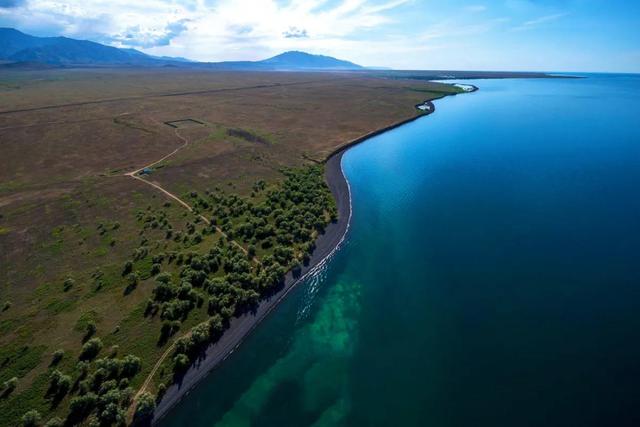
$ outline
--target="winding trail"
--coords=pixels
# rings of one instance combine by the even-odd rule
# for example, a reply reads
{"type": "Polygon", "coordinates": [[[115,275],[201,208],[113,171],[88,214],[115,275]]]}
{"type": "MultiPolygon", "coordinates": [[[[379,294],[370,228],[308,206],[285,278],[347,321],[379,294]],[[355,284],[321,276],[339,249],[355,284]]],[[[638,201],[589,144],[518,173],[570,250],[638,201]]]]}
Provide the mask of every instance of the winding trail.
{"type": "MultiPolygon", "coordinates": [[[[183,143],[173,151],[159,159],[134,171],[123,174],[151,186],[164,194],[168,197],[176,201],[190,212],[194,212],[193,207],[173,193],[160,186],[160,185],[144,179],[140,176],[140,172],[145,169],[150,168],[160,163],[173,156],[181,150],[185,148],[189,145],[189,140],[181,135],[180,134],[178,129],[175,129],[175,134],[183,143]]],[[[231,243],[241,250],[246,256],[249,252],[240,244],[236,241],[232,239],[220,228],[216,225],[213,225],[215,229],[231,243]]],[[[200,214],[196,215],[208,225],[212,225],[210,220],[200,214]]],[[[253,258],[254,262],[258,262],[256,258],[253,258]]],[[[127,112],[120,115],[128,114],[127,112]]]]}
{"type": "MultiPolygon", "coordinates": [[[[148,181],[142,178],[139,173],[145,169],[150,168],[173,156],[181,150],[185,148],[189,145],[189,140],[180,134],[178,129],[175,129],[175,134],[183,143],[170,153],[155,161],[131,172],[124,173],[124,175],[132,178],[151,186],[177,202],[189,211],[193,213],[193,207],[177,196],[154,182],[148,181]]],[[[166,358],[174,351],[175,344],[179,339],[174,339],[170,346],[165,350],[145,379],[142,385],[131,401],[127,415],[129,420],[133,419],[135,409],[138,399],[147,389],[151,381],[166,358]]],[[[247,250],[235,240],[229,238],[227,234],[215,224],[215,229],[231,243],[241,250],[243,253],[248,254],[247,250]]],[[[204,221],[207,225],[212,225],[210,220],[198,213],[198,217],[204,221]]],[[[192,333],[189,331],[181,337],[189,337],[192,333]]],[[[259,262],[254,256],[253,261],[257,263],[259,262]]],[[[120,116],[128,114],[124,113],[120,116]]]]}
{"type": "MultiPolygon", "coordinates": [[[[134,396],[130,403],[129,408],[127,412],[127,417],[129,421],[132,421],[135,413],[135,409],[137,405],[137,402],[140,397],[147,389],[151,381],[155,375],[157,371],[161,366],[165,359],[174,351],[175,345],[179,338],[178,338],[173,341],[170,346],[166,349],[153,367],[138,391],[134,396]]],[[[190,336],[191,332],[189,331],[180,338],[186,338],[190,336]]]]}

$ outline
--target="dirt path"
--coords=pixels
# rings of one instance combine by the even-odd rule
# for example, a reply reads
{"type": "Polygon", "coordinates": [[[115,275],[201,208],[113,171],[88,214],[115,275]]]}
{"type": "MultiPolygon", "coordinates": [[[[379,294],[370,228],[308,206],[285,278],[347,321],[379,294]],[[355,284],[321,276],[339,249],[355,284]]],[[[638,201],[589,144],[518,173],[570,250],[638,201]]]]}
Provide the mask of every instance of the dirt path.
{"type": "MultiPolygon", "coordinates": [[[[132,421],[135,413],[135,409],[139,398],[147,389],[151,381],[160,367],[164,361],[173,351],[176,343],[179,339],[175,339],[167,349],[163,353],[154,366],[150,372],[140,388],[133,398],[130,404],[129,408],[127,412],[127,417],[130,422],[132,421]]],[[[190,337],[190,331],[180,338],[186,337],[190,337]]]]}
{"type": "MultiPolygon", "coordinates": [[[[145,169],[150,168],[162,162],[171,157],[189,145],[189,140],[184,137],[180,134],[178,129],[175,129],[175,134],[183,143],[183,144],[170,153],[155,161],[136,170],[123,174],[151,186],[163,193],[168,197],[174,200],[191,212],[193,212],[193,207],[177,196],[154,182],[148,181],[138,174],[145,169]]],[[[248,254],[247,250],[239,243],[232,239],[220,228],[216,225],[213,227],[232,244],[241,250],[244,254],[248,254]]],[[[211,221],[199,213],[198,217],[204,221],[207,225],[211,225],[211,221]]],[[[254,263],[258,260],[254,258],[254,263]]]]}
{"type": "MultiPolygon", "coordinates": [[[[125,173],[124,176],[130,177],[153,187],[177,202],[191,212],[193,212],[193,207],[175,195],[154,182],[148,181],[142,178],[139,173],[145,169],[150,168],[171,157],[189,145],[189,140],[181,135],[177,128],[174,133],[184,143],[173,151],[160,159],[131,172],[125,173]]],[[[140,388],[132,400],[128,413],[128,418],[132,421],[137,401],[142,394],[146,391],[151,381],[164,361],[173,350],[178,339],[175,339],[157,361],[140,388]]],[[[214,225],[215,229],[231,243],[241,250],[243,253],[248,254],[247,250],[240,244],[234,240],[229,238],[227,234],[222,230],[218,226],[214,225]]],[[[204,221],[207,225],[211,225],[211,221],[204,216],[198,213],[198,217],[204,221]]],[[[183,337],[189,337],[191,332],[187,332],[183,337]]],[[[253,262],[259,262],[254,256],[253,262]]]]}

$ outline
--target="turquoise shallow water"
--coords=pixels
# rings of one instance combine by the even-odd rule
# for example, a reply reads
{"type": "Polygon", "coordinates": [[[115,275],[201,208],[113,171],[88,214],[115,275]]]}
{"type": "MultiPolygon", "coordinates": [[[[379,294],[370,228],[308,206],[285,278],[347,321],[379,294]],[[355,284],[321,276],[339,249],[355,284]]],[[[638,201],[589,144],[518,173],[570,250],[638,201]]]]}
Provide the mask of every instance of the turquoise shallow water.
{"type": "Polygon", "coordinates": [[[322,272],[299,286],[226,362],[221,365],[163,420],[162,426],[474,426],[565,426],[640,425],[640,399],[636,388],[640,378],[640,230],[640,76],[594,75],[578,80],[477,80],[480,92],[437,101],[437,113],[370,140],[350,150],[342,161],[353,192],[353,219],[347,242],[322,272]]]}

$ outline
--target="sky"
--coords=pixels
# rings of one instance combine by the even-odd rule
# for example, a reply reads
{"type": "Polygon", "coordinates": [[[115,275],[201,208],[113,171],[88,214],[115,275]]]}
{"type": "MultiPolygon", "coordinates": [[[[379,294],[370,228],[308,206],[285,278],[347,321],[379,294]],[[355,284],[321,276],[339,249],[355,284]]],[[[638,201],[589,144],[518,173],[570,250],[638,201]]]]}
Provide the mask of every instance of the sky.
{"type": "Polygon", "coordinates": [[[260,60],[291,49],[333,56],[367,66],[381,66],[399,69],[573,71],[614,72],[640,72],[640,0],[283,0],[93,0],[71,1],[45,0],[0,0],[0,27],[11,27],[36,36],[65,36],[94,41],[118,47],[134,48],[149,54],[184,57],[198,61],[260,60]]]}

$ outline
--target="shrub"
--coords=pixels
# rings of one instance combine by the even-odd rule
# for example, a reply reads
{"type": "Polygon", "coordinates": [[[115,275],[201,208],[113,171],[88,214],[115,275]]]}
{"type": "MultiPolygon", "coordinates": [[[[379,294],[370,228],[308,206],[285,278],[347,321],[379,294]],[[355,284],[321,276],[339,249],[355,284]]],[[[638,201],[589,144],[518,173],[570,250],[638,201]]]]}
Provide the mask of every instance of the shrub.
{"type": "Polygon", "coordinates": [[[126,355],[122,362],[121,374],[123,377],[130,378],[136,375],[140,370],[141,366],[141,362],[139,358],[135,356],[131,355],[126,355]]]}
{"type": "Polygon", "coordinates": [[[131,286],[135,286],[138,284],[139,280],[139,275],[137,271],[136,272],[132,272],[127,275],[127,283],[131,286]]]}
{"type": "Polygon", "coordinates": [[[6,396],[10,394],[17,387],[18,381],[17,377],[13,377],[4,382],[2,387],[3,391],[3,396],[6,396]]]}
{"type": "Polygon", "coordinates": [[[51,419],[43,426],[46,427],[63,427],[64,425],[64,421],[61,419],[57,417],[55,417],[51,419]]]}
{"type": "Polygon", "coordinates": [[[71,380],[70,376],[62,374],[59,370],[54,370],[50,376],[50,383],[49,392],[59,398],[63,397],[68,392],[71,387],[71,380]]]}
{"type": "Polygon", "coordinates": [[[151,275],[155,275],[159,273],[160,273],[161,269],[161,265],[158,263],[153,263],[151,269],[151,275]]]}
{"type": "Polygon", "coordinates": [[[92,393],[87,393],[87,394],[73,398],[70,403],[68,419],[72,425],[78,424],[82,420],[87,417],[94,408],[96,404],[97,400],[97,396],[92,393]]]}
{"type": "Polygon", "coordinates": [[[118,386],[118,388],[122,390],[126,389],[128,388],[130,383],[128,378],[123,378],[119,381],[118,386]]]}
{"type": "Polygon", "coordinates": [[[23,415],[22,420],[22,425],[25,427],[34,427],[38,426],[41,417],[38,411],[34,410],[30,410],[23,415]]]}
{"type": "Polygon", "coordinates": [[[165,384],[164,383],[160,383],[158,386],[156,401],[159,402],[162,398],[166,392],[167,388],[165,384]]]}
{"type": "Polygon", "coordinates": [[[175,334],[179,329],[180,325],[180,321],[166,321],[162,323],[161,331],[159,341],[160,345],[165,344],[169,337],[175,334]]]}
{"type": "Polygon", "coordinates": [[[171,279],[171,274],[167,272],[165,272],[158,274],[155,278],[157,282],[161,283],[166,284],[170,283],[171,279]]]}
{"type": "Polygon", "coordinates": [[[180,353],[175,356],[173,360],[174,362],[174,371],[179,373],[185,371],[190,365],[190,361],[187,355],[183,353],[180,353]]]}
{"type": "Polygon", "coordinates": [[[88,321],[85,328],[85,339],[87,339],[94,335],[96,333],[97,329],[96,323],[92,321],[88,321]]]}
{"type": "Polygon", "coordinates": [[[103,347],[102,341],[98,338],[92,338],[83,345],[79,358],[81,360],[91,360],[95,358],[103,347]]]}
{"type": "Polygon", "coordinates": [[[66,292],[70,290],[75,284],[75,280],[73,278],[69,277],[64,281],[63,286],[63,291],[66,292]]]}
{"type": "Polygon", "coordinates": [[[124,292],[125,294],[126,295],[130,293],[137,287],[139,280],[139,276],[137,272],[130,272],[127,276],[127,285],[124,292]]]}
{"type": "Polygon", "coordinates": [[[13,304],[9,301],[6,301],[3,305],[2,310],[3,312],[8,310],[11,306],[13,304]]]}
{"type": "Polygon", "coordinates": [[[114,424],[119,425],[124,425],[125,418],[125,414],[123,410],[119,408],[118,404],[114,402],[110,402],[105,405],[103,410],[99,413],[98,417],[100,421],[100,425],[110,426],[114,424]]]}
{"type": "Polygon", "coordinates": [[[79,361],[76,365],[76,370],[77,370],[79,374],[79,378],[85,378],[88,372],[89,368],[89,363],[85,361],[79,361]]]}
{"type": "Polygon", "coordinates": [[[134,419],[135,422],[139,423],[147,421],[151,419],[153,415],[153,411],[155,410],[155,400],[151,394],[147,392],[143,392],[140,396],[136,405],[134,419]]]}
{"type": "Polygon", "coordinates": [[[217,314],[215,314],[210,318],[208,322],[210,331],[210,335],[215,338],[223,332],[224,328],[223,320],[221,316],[217,314]]]}
{"type": "Polygon", "coordinates": [[[133,261],[129,260],[125,262],[123,269],[122,275],[124,276],[131,272],[133,267],[133,261]]]}
{"type": "Polygon", "coordinates": [[[60,349],[59,349],[54,352],[52,357],[51,366],[57,365],[62,359],[64,356],[64,350],[60,349]]]}

